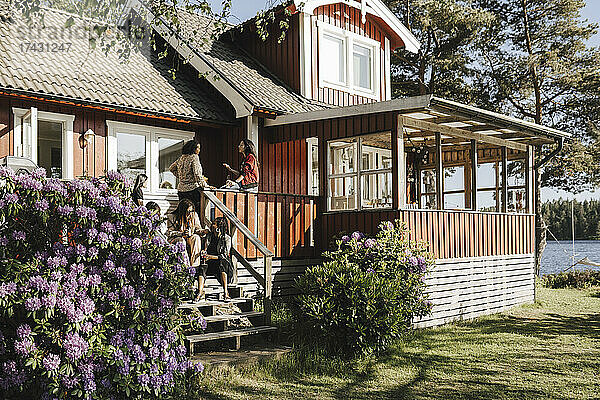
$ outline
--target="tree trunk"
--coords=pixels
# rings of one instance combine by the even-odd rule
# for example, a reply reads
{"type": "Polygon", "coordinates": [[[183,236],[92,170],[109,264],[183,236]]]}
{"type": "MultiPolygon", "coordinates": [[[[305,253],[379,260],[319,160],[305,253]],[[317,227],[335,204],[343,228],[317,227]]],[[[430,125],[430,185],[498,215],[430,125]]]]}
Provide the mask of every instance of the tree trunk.
{"type": "MultiPolygon", "coordinates": [[[[529,71],[534,91],[535,99],[535,117],[534,119],[537,124],[542,124],[542,111],[541,88],[535,60],[531,59],[534,55],[532,42],[530,33],[529,18],[527,6],[527,0],[522,0],[521,4],[522,6],[524,33],[525,34],[526,46],[529,57],[529,71]]],[[[535,210],[536,232],[535,273],[539,275],[542,255],[546,245],[547,233],[547,227],[543,219],[541,212],[541,172],[536,168],[535,175],[535,210]]],[[[539,158],[542,156],[540,149],[536,152],[539,158]]]]}
{"type": "Polygon", "coordinates": [[[536,169],[534,178],[535,182],[535,199],[534,203],[535,209],[535,230],[536,234],[535,251],[535,272],[536,276],[540,276],[541,259],[547,243],[547,226],[542,216],[541,201],[541,173],[539,169],[536,169]]]}

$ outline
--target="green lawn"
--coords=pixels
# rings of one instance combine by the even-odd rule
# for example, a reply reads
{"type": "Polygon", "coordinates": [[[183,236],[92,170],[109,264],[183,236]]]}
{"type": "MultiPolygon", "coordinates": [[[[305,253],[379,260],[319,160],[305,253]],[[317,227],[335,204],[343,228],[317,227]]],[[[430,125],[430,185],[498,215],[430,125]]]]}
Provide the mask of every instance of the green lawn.
{"type": "Polygon", "coordinates": [[[216,369],[206,373],[200,384],[200,397],[210,399],[404,399],[600,399],[600,290],[562,290],[539,289],[537,304],[517,308],[503,314],[433,329],[418,331],[383,355],[351,362],[343,362],[300,351],[286,355],[280,359],[236,368],[216,369]]]}

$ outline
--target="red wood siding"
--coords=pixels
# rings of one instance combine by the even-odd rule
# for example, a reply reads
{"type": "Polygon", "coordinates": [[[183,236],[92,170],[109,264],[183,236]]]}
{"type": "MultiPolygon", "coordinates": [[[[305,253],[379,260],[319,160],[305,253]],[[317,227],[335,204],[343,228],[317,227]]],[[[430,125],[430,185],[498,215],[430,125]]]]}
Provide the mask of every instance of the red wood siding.
{"type": "Polygon", "coordinates": [[[279,44],[281,33],[279,27],[280,16],[278,16],[277,22],[270,25],[269,34],[268,38],[264,41],[260,39],[256,33],[256,28],[251,24],[246,27],[248,33],[244,34],[238,43],[243,49],[249,53],[262,64],[271,72],[277,76],[295,91],[300,94],[300,38],[299,23],[300,13],[289,16],[289,27],[286,32],[285,39],[279,44]]]}
{"type": "MultiPolygon", "coordinates": [[[[318,231],[316,228],[318,200],[311,196],[240,193],[232,192],[217,192],[217,196],[258,238],[278,258],[318,257],[321,253],[316,236],[318,231]],[[311,234],[315,235],[316,244],[311,241],[311,234]]],[[[240,254],[246,258],[250,259],[261,257],[260,252],[239,232],[235,232],[236,248],[240,254]]],[[[216,217],[221,216],[220,212],[216,209],[216,217]]]]}
{"type": "Polygon", "coordinates": [[[325,181],[327,141],[342,138],[371,133],[387,131],[393,132],[396,128],[397,113],[391,112],[362,116],[342,118],[333,120],[324,120],[292,125],[287,125],[263,129],[260,147],[260,155],[262,166],[262,178],[261,191],[283,193],[308,194],[308,182],[307,171],[308,167],[306,138],[319,137],[319,161],[320,177],[319,182],[321,194],[325,193],[325,181]]]}
{"type": "Polygon", "coordinates": [[[318,20],[352,32],[359,35],[378,41],[381,45],[381,52],[376,56],[380,57],[379,79],[380,83],[379,91],[377,101],[367,97],[351,94],[337,89],[325,87],[319,87],[318,56],[318,41],[317,28],[313,23],[312,26],[313,81],[312,90],[313,94],[313,98],[326,103],[340,106],[344,106],[368,103],[385,100],[387,84],[385,70],[385,41],[386,35],[384,30],[371,16],[367,16],[366,23],[362,25],[361,10],[349,6],[345,4],[338,3],[333,5],[327,5],[316,8],[314,12],[318,20]],[[344,17],[348,14],[348,18],[344,17]]]}
{"type": "Polygon", "coordinates": [[[343,232],[350,233],[356,230],[372,234],[376,232],[379,224],[383,221],[393,221],[397,219],[407,224],[412,240],[427,242],[430,251],[439,259],[447,259],[526,254],[534,254],[534,216],[521,214],[499,214],[430,210],[404,210],[400,211],[390,210],[391,211],[327,213],[322,216],[321,242],[326,243],[343,232]]]}
{"type": "Polygon", "coordinates": [[[84,161],[90,175],[103,176],[106,166],[106,140],[107,132],[106,121],[108,120],[182,130],[196,132],[196,138],[201,144],[201,152],[200,156],[205,172],[211,184],[221,186],[225,178],[225,173],[221,164],[226,161],[235,167],[239,164],[237,150],[240,135],[245,135],[245,128],[242,124],[238,127],[226,127],[220,128],[205,126],[197,124],[178,123],[152,118],[146,118],[101,110],[37,101],[32,101],[4,96],[0,96],[0,126],[7,125],[0,132],[0,157],[13,154],[13,131],[14,121],[12,107],[23,108],[37,107],[39,111],[53,112],[75,116],[74,125],[74,176],[82,176],[84,161]],[[96,135],[87,152],[85,160],[77,142],[79,134],[88,130],[93,129],[96,135]]]}

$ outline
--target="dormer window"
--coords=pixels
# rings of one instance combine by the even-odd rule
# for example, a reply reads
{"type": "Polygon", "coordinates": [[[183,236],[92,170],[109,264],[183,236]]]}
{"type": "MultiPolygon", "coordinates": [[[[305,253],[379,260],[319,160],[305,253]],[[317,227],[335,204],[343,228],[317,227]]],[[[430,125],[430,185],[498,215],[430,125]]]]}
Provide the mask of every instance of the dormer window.
{"type": "Polygon", "coordinates": [[[322,45],[321,49],[322,61],[327,67],[322,69],[322,77],[324,81],[331,83],[342,85],[346,85],[346,63],[345,50],[346,46],[344,38],[340,38],[329,34],[324,34],[322,37],[322,45]]]}
{"type": "Polygon", "coordinates": [[[378,100],[379,88],[380,83],[378,74],[380,62],[379,58],[381,43],[368,38],[319,21],[318,23],[319,35],[319,86],[341,90],[353,94],[378,100]]]}

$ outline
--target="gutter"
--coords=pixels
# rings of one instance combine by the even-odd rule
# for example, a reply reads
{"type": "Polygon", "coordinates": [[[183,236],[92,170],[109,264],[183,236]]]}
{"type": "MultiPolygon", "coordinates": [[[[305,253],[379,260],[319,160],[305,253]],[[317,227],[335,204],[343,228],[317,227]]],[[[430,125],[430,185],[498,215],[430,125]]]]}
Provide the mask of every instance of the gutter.
{"type": "Polygon", "coordinates": [[[555,139],[555,143],[557,144],[557,147],[549,154],[541,160],[539,161],[534,165],[534,169],[539,169],[550,161],[563,150],[564,144],[564,139],[565,138],[561,137],[555,139]]]}

